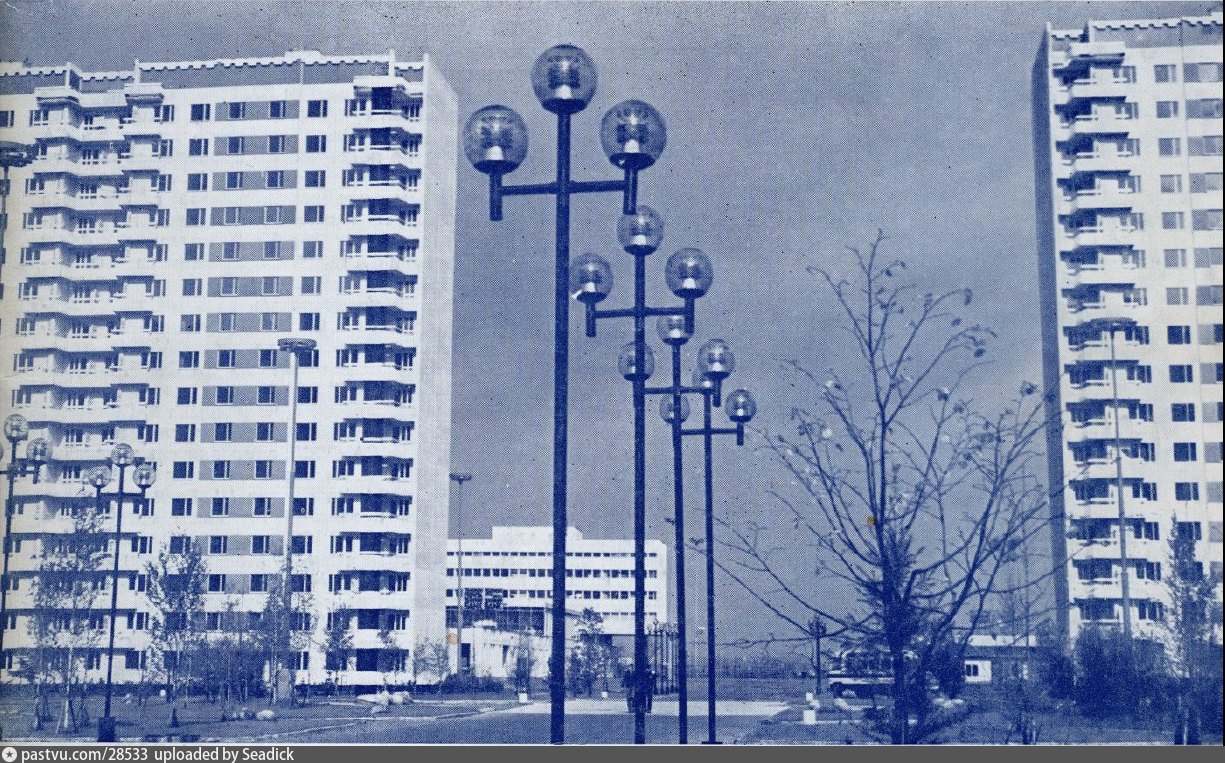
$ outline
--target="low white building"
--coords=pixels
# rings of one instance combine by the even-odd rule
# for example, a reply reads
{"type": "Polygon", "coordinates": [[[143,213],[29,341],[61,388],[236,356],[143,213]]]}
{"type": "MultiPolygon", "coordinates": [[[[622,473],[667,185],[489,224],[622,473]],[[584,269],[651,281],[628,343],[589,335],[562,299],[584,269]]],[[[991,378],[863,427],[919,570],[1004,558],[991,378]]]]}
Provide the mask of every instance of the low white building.
{"type": "MultiPolygon", "coordinates": [[[[460,643],[456,630],[461,588],[464,602],[463,663],[474,664],[480,675],[506,676],[506,662],[518,643],[519,634],[534,634],[531,640],[545,657],[534,666],[533,675],[546,673],[552,597],[552,528],[543,526],[492,527],[491,537],[448,540],[446,580],[447,620],[450,644],[460,643]]],[[[613,643],[627,644],[634,631],[634,559],[632,539],[589,539],[572,526],[567,534],[567,632],[572,638],[576,633],[575,621],[584,610],[591,609],[603,619],[602,632],[612,637],[613,643]]],[[[668,621],[667,547],[661,540],[646,540],[646,623],[649,630],[668,621]]]]}

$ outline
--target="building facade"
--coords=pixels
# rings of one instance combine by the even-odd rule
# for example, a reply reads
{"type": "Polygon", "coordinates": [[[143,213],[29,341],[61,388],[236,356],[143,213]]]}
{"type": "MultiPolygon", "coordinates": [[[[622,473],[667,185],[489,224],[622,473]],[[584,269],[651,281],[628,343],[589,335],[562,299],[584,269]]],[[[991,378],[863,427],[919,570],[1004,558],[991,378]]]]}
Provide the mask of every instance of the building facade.
{"type": "MultiPolygon", "coordinates": [[[[140,680],[152,670],[146,563],[196,547],[208,568],[202,629],[217,639],[259,616],[291,556],[299,636],[289,664],[300,681],[323,681],[325,631],[347,630],[350,644],[339,668],[355,684],[406,671],[404,655],[419,640],[445,640],[443,599],[450,454],[452,288],[457,114],[454,93],[430,60],[401,61],[391,54],[330,56],[297,50],[279,57],[135,64],[129,71],[87,72],[72,66],[0,65],[0,139],[33,145],[34,162],[13,172],[0,330],[5,366],[0,406],[29,418],[32,435],[50,439],[51,459],[39,484],[20,481],[15,506],[7,668],[18,670],[32,646],[28,630],[43,552],[73,527],[73,512],[96,501],[87,479],[116,443],[129,443],[139,457],[156,463],[158,477],[142,505],[125,500],[119,579],[116,681],[140,680]],[[314,339],[295,379],[279,338],[314,339]]],[[[85,652],[86,680],[96,680],[106,669],[103,637],[85,652]]],[[[108,602],[111,545],[97,591],[108,602]]]]}
{"type": "Polygon", "coordinates": [[[1073,638],[1088,624],[1122,625],[1125,581],[1135,636],[1159,636],[1167,605],[1172,532],[1192,540],[1201,572],[1220,574],[1222,558],[1222,17],[1219,12],[1204,17],[1090,22],[1081,30],[1046,29],[1035,64],[1033,82],[1037,209],[1045,380],[1052,419],[1062,423],[1049,431],[1048,453],[1051,484],[1064,487],[1053,495],[1052,537],[1057,576],[1057,604],[1062,631],[1073,638]]]}
{"type": "MultiPolygon", "coordinates": [[[[447,627],[455,629],[459,591],[462,583],[466,625],[491,619],[500,631],[549,633],[546,623],[551,614],[552,586],[552,527],[505,527],[493,526],[490,538],[449,539],[447,549],[447,627]],[[457,576],[462,551],[462,582],[457,576]]],[[[614,636],[634,635],[634,556],[632,539],[588,539],[575,527],[567,528],[567,615],[576,617],[589,608],[603,618],[603,633],[614,636]]],[[[667,547],[659,539],[646,539],[646,621],[648,625],[668,623],[668,574],[667,547]]]]}

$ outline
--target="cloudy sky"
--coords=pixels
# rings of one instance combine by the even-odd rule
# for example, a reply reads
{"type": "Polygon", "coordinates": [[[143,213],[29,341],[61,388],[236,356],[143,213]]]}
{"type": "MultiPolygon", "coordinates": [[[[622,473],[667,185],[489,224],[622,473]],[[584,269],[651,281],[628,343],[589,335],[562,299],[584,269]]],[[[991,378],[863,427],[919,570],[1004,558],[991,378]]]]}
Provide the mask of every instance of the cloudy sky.
{"type": "MultiPolygon", "coordinates": [[[[808,394],[779,368],[789,357],[826,369],[842,354],[830,299],[804,270],[806,264],[836,265],[845,245],[865,243],[881,227],[927,291],[967,286],[975,291],[974,317],[1000,330],[997,360],[982,381],[1011,393],[1023,377],[1038,380],[1039,347],[1029,73],[1045,22],[1074,29],[1090,19],[1202,14],[1221,7],[1211,2],[926,3],[922,2],[767,3],[205,2],[7,0],[0,12],[0,58],[45,65],[71,61],[87,69],[127,69],[135,57],[146,61],[268,55],[303,46],[329,53],[376,53],[392,48],[405,60],[428,52],[458,92],[461,115],[494,101],[516,107],[528,122],[532,153],[510,182],[538,182],[552,172],[553,127],[532,96],[528,76],[536,55],[556,43],[585,47],[599,68],[599,89],[590,108],[574,119],[575,173],[589,179],[614,176],[598,144],[599,118],[612,104],[632,96],[656,104],[669,124],[668,146],[659,163],[642,177],[641,200],[660,211],[666,222],[665,244],[648,266],[656,301],[665,299],[661,269],[667,253],[689,245],[705,249],[716,265],[715,287],[699,305],[698,340],[721,335],[738,353],[734,384],[752,389],[761,403],[760,426],[776,430],[808,394]]],[[[467,488],[465,534],[486,533],[490,524],[547,524],[551,498],[552,215],[546,199],[509,199],[503,223],[487,221],[484,178],[462,162],[459,189],[455,322],[454,468],[476,475],[467,488]]],[[[630,329],[609,325],[593,341],[574,331],[571,380],[571,517],[587,535],[627,533],[631,505],[629,385],[616,374],[616,353],[630,329]]],[[[761,493],[786,478],[764,453],[727,442],[715,449],[720,506],[767,521],[776,510],[761,493]]],[[[625,304],[630,262],[616,245],[617,198],[585,196],[575,202],[573,250],[603,252],[621,279],[609,303],[625,304]]],[[[670,502],[670,456],[663,426],[651,412],[648,472],[652,536],[671,538],[661,512],[670,502]]],[[[700,473],[693,471],[690,502],[700,504],[700,473]]],[[[701,464],[696,441],[688,463],[701,464]]]]}

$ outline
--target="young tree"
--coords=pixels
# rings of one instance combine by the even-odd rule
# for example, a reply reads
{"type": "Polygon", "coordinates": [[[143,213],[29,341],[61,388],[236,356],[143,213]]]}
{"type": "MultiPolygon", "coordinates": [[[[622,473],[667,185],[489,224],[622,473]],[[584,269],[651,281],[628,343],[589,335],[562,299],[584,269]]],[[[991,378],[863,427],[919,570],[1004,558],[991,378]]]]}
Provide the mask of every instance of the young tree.
{"type": "Polygon", "coordinates": [[[533,635],[527,631],[520,631],[512,648],[509,655],[508,675],[511,679],[517,692],[530,692],[532,676],[537,660],[535,652],[533,635]]]}
{"type": "Polygon", "coordinates": [[[204,599],[207,582],[207,565],[197,545],[191,542],[181,554],[171,554],[167,548],[161,549],[156,560],[145,565],[148,584],[146,595],[154,610],[151,627],[154,672],[167,686],[167,701],[173,703],[178,699],[180,686],[192,679],[190,666],[195,652],[202,642],[202,623],[204,599]]]}
{"type": "Polygon", "coordinates": [[[835,299],[850,346],[837,367],[821,372],[793,359],[787,365],[812,392],[813,400],[792,409],[790,431],[765,437],[769,448],[802,491],[802,502],[775,490],[789,522],[786,528],[720,522],[731,561],[721,566],[770,610],[807,638],[807,624],[814,613],[834,623],[829,635],[887,651],[892,675],[892,703],[883,728],[894,744],[926,740],[950,721],[948,712],[934,708],[927,686],[929,675],[951,648],[958,660],[988,602],[1005,588],[1001,574],[1013,546],[1044,528],[1045,490],[1034,480],[1046,420],[1036,387],[1028,382],[1002,411],[977,412],[968,398],[971,376],[983,365],[991,330],[968,324],[959,312],[972,302],[969,288],[925,294],[905,279],[906,263],[885,257],[880,234],[865,251],[850,249],[854,274],[846,280],[821,267],[809,267],[835,299]],[[773,532],[785,532],[793,554],[797,536],[816,548],[822,579],[838,580],[858,603],[850,612],[829,612],[827,588],[792,576],[793,562],[771,544],[773,532]]]}
{"type": "Polygon", "coordinates": [[[293,688],[296,684],[296,655],[310,647],[313,630],[312,616],[314,600],[308,591],[291,590],[287,595],[284,587],[286,583],[284,574],[271,578],[263,610],[255,621],[253,635],[264,655],[268,674],[270,704],[277,701],[278,671],[287,670],[290,689],[289,701],[294,702],[293,688]]]}
{"type": "Polygon", "coordinates": [[[325,669],[328,675],[328,679],[334,691],[338,688],[340,675],[347,667],[353,643],[352,634],[349,629],[350,611],[340,605],[340,600],[338,596],[329,616],[324,634],[323,650],[325,657],[325,669]]]}
{"type": "Polygon", "coordinates": [[[444,641],[421,638],[415,643],[412,654],[414,678],[414,684],[421,684],[423,676],[434,680],[437,692],[441,693],[443,681],[449,673],[450,663],[449,648],[444,641]]]}
{"type": "Polygon", "coordinates": [[[98,649],[108,625],[102,604],[103,594],[114,581],[110,581],[106,563],[111,557],[109,546],[111,539],[106,530],[104,516],[92,501],[79,505],[73,516],[71,533],[44,535],[33,599],[34,610],[28,624],[28,631],[34,645],[32,670],[36,680],[36,715],[41,716],[46,684],[57,683],[63,688],[65,700],[61,731],[75,732],[83,721],[84,695],[80,695],[80,705],[74,708],[72,702],[79,686],[83,686],[87,657],[98,649]]]}
{"type": "Polygon", "coordinates": [[[1222,648],[1216,637],[1214,624],[1221,606],[1215,592],[1222,582],[1219,576],[1205,573],[1203,565],[1195,556],[1196,541],[1193,533],[1180,530],[1179,522],[1173,521],[1170,535],[1170,566],[1165,580],[1171,603],[1166,615],[1166,643],[1176,700],[1174,714],[1174,744],[1199,744],[1205,723],[1210,733],[1221,734],[1222,648]]]}
{"type": "Polygon", "coordinates": [[[382,628],[377,635],[384,648],[380,652],[378,665],[382,676],[384,687],[394,684],[394,675],[403,673],[405,665],[410,655],[409,651],[400,645],[396,632],[391,630],[389,622],[385,621],[382,628]]]}
{"type": "Polygon", "coordinates": [[[573,653],[574,658],[571,665],[571,680],[576,696],[581,689],[591,696],[596,682],[602,682],[606,691],[608,685],[609,651],[607,639],[604,635],[603,617],[593,609],[587,607],[579,615],[577,624],[578,642],[573,653]]]}

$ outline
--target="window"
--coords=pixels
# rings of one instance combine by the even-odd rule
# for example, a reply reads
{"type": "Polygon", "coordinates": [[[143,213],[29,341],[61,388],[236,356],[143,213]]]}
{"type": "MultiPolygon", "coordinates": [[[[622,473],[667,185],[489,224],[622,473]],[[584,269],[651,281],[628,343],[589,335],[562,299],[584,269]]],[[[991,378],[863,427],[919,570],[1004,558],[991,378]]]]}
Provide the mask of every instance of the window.
{"type": "Polygon", "coordinates": [[[1191,344],[1191,326],[1182,325],[1178,326],[1167,326],[1167,340],[1170,345],[1180,345],[1191,344]]]}
{"type": "Polygon", "coordinates": [[[231,136],[231,137],[226,138],[227,154],[242,154],[244,151],[245,139],[241,136],[231,136]]]}
{"type": "Polygon", "coordinates": [[[171,516],[190,516],[192,513],[193,503],[193,499],[189,498],[172,498],[171,505],[171,516]]]}
{"type": "Polygon", "coordinates": [[[235,350],[219,350],[217,354],[217,368],[233,368],[237,365],[236,361],[237,357],[235,350]]]}
{"type": "Polygon", "coordinates": [[[240,189],[243,187],[243,172],[227,172],[225,176],[225,189],[229,190],[240,189]]]}
{"type": "Polygon", "coordinates": [[[228,538],[225,536],[209,536],[209,554],[223,554],[227,552],[228,542],[227,544],[228,538]]]}
{"type": "Polygon", "coordinates": [[[306,137],[306,153],[321,153],[326,151],[326,136],[320,135],[311,135],[306,137]]]}
{"type": "MultiPolygon", "coordinates": [[[[210,515],[216,517],[230,516],[230,499],[227,497],[212,497],[210,505],[210,515]]],[[[214,471],[218,463],[222,462],[214,462],[214,471]]]]}
{"type": "Polygon", "coordinates": [[[270,189],[283,188],[286,186],[286,176],[284,171],[278,170],[266,172],[265,181],[265,186],[270,189]]]}
{"type": "Polygon", "coordinates": [[[0,128],[14,127],[15,123],[15,112],[12,110],[0,111],[0,128]]]}
{"type": "Polygon", "coordinates": [[[261,293],[265,296],[274,296],[278,294],[279,290],[279,279],[274,276],[266,276],[261,279],[261,293]]]}
{"type": "Polygon", "coordinates": [[[1193,383],[1193,367],[1188,364],[1169,365],[1170,382],[1175,383],[1193,383]]]}
{"type": "Polygon", "coordinates": [[[1167,305],[1177,306],[1178,305],[1187,305],[1189,301],[1189,290],[1185,287],[1169,287],[1166,289],[1167,305]]]}
{"type": "Polygon", "coordinates": [[[1222,98],[1206,98],[1187,101],[1187,119],[1221,119],[1223,115],[1222,98]]]}
{"type": "Polygon", "coordinates": [[[171,157],[173,154],[173,140],[169,139],[162,139],[155,144],[153,153],[155,157],[171,157]]]}
{"type": "Polygon", "coordinates": [[[1219,363],[1201,363],[1202,384],[1222,383],[1225,379],[1225,364],[1219,363]]]}
{"type": "Polygon", "coordinates": [[[1179,103],[1176,101],[1158,101],[1156,105],[1156,113],[1158,119],[1178,118],[1179,114],[1179,103]]]}
{"type": "Polygon", "coordinates": [[[194,156],[205,156],[209,155],[209,143],[207,138],[189,139],[189,155],[194,156]]]}
{"type": "Polygon", "coordinates": [[[1182,192],[1182,175],[1176,174],[1171,175],[1161,175],[1160,180],[1161,193],[1178,193],[1182,192]]]}
{"type": "Polygon", "coordinates": [[[254,475],[255,479],[269,479],[273,478],[273,462],[270,460],[257,460],[254,465],[254,475]]]}
{"type": "Polygon", "coordinates": [[[303,313],[299,315],[299,330],[304,331],[318,331],[320,324],[320,313],[303,313]]]}
{"type": "Polygon", "coordinates": [[[251,549],[253,554],[269,554],[273,553],[271,536],[263,535],[252,536],[252,544],[251,549]]]}
{"type": "MultiPolygon", "coordinates": [[[[232,472],[231,462],[224,460],[212,461],[212,475],[214,479],[229,479],[232,472]]],[[[216,501],[220,499],[214,498],[214,505],[216,505],[216,501]]],[[[228,500],[226,509],[228,513],[228,500]]]]}
{"type": "Polygon", "coordinates": [[[1185,82],[1222,83],[1222,63],[1185,63],[1183,67],[1185,82]]]}
{"type": "Polygon", "coordinates": [[[301,294],[319,294],[321,290],[321,276],[303,276],[301,279],[301,294]]]}
{"type": "Polygon", "coordinates": [[[172,465],[172,477],[178,479],[190,479],[194,477],[194,462],[188,461],[175,461],[172,465]]]}
{"type": "Polygon", "coordinates": [[[199,332],[201,323],[199,314],[190,314],[181,316],[180,329],[183,332],[199,332]]]}
{"type": "Polygon", "coordinates": [[[202,226],[206,225],[206,217],[204,208],[191,208],[186,210],[186,225],[191,226],[202,226]]]}
{"type": "Polygon", "coordinates": [[[1162,228],[1166,230],[1176,230],[1184,228],[1185,224],[1185,216],[1183,212],[1163,212],[1161,216],[1162,220],[1162,228]]]}
{"type": "Polygon", "coordinates": [[[1195,482],[1175,482],[1175,499],[1178,501],[1194,501],[1199,500],[1199,484],[1195,482]]]}
{"type": "Polygon", "coordinates": [[[1173,444],[1173,453],[1175,462],[1190,462],[1197,461],[1197,448],[1196,443],[1192,442],[1186,443],[1179,443],[1177,442],[1173,444]]]}
{"type": "Polygon", "coordinates": [[[190,115],[191,121],[208,121],[211,117],[211,104],[191,104],[190,115]]]}
{"type": "Polygon", "coordinates": [[[181,351],[179,354],[179,368],[199,368],[199,351],[181,351]]]}
{"type": "Polygon", "coordinates": [[[1218,209],[1192,210],[1192,229],[1199,231],[1219,231],[1223,229],[1223,210],[1218,209]]]}
{"type": "Polygon", "coordinates": [[[155,185],[157,191],[163,193],[172,191],[172,176],[167,174],[158,174],[155,185]]]}
{"type": "Polygon", "coordinates": [[[228,104],[228,111],[229,119],[238,120],[244,118],[246,113],[246,104],[242,102],[233,102],[228,104]]]}
{"type": "Polygon", "coordinates": [[[1222,265],[1222,247],[1213,247],[1197,248],[1194,250],[1195,263],[1196,267],[1210,267],[1222,265]]]}
{"type": "Polygon", "coordinates": [[[303,258],[320,258],[322,255],[322,241],[307,241],[303,243],[303,258]]]}
{"type": "Polygon", "coordinates": [[[287,101],[281,100],[276,101],[271,101],[269,104],[269,117],[272,119],[278,119],[287,118],[289,114],[288,105],[287,101]]]}
{"type": "Polygon", "coordinates": [[[304,222],[324,222],[324,207],[321,205],[308,205],[303,208],[303,218],[304,222]]]}
{"type": "Polygon", "coordinates": [[[1176,137],[1158,138],[1159,155],[1168,157],[1181,155],[1181,139],[1176,137]]]}
{"type": "Polygon", "coordinates": [[[1218,192],[1222,190],[1222,173],[1218,172],[1209,172],[1207,173],[1191,173],[1189,186],[1192,193],[1201,193],[1218,192]]]}
{"type": "Polygon", "coordinates": [[[327,117],[327,100],[309,100],[307,103],[307,118],[322,118],[327,117]]]}
{"type": "Polygon", "coordinates": [[[213,440],[216,442],[229,442],[232,438],[232,424],[228,423],[214,423],[214,435],[213,440]]]}
{"type": "Polygon", "coordinates": [[[270,405],[275,404],[275,387],[271,386],[259,386],[257,392],[257,403],[263,405],[270,405]]]}
{"type": "Polygon", "coordinates": [[[296,461],[294,465],[295,478],[314,478],[316,473],[316,462],[303,460],[301,461],[296,461]]]}
{"type": "Polygon", "coordinates": [[[177,405],[193,405],[197,403],[197,399],[198,392],[196,387],[180,387],[177,391],[177,405]]]}
{"type": "Polygon", "coordinates": [[[277,320],[277,314],[273,313],[261,313],[260,317],[261,319],[261,331],[273,331],[277,330],[278,321],[277,320]]]}
{"type": "Polygon", "coordinates": [[[234,388],[231,386],[220,386],[215,389],[216,397],[216,403],[219,405],[229,405],[234,404],[234,388]]]}
{"type": "Polygon", "coordinates": [[[1177,66],[1173,64],[1160,64],[1154,66],[1154,81],[1160,83],[1168,83],[1177,81],[1177,66]]]}
{"type": "Polygon", "coordinates": [[[220,280],[220,288],[219,292],[221,296],[236,296],[238,293],[238,277],[222,277],[220,280]]]}
{"type": "Polygon", "coordinates": [[[325,171],[321,170],[314,170],[305,172],[305,187],[325,187],[325,171]]]}
{"type": "Polygon", "coordinates": [[[268,442],[273,441],[274,437],[275,428],[274,424],[267,422],[259,422],[256,426],[256,441],[261,442],[268,442]]]}
{"type": "Polygon", "coordinates": [[[264,497],[253,498],[252,511],[252,516],[271,516],[271,511],[272,499],[264,497]]]}
{"type": "Polygon", "coordinates": [[[1223,152],[1223,136],[1218,135],[1214,136],[1194,136],[1188,138],[1188,155],[1193,156],[1222,156],[1223,152]]]}
{"type": "Polygon", "coordinates": [[[1222,285],[1209,285],[1207,286],[1196,286],[1196,304],[1202,306],[1207,306],[1222,305],[1222,285]]]}

